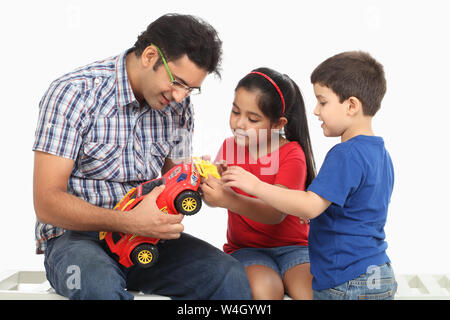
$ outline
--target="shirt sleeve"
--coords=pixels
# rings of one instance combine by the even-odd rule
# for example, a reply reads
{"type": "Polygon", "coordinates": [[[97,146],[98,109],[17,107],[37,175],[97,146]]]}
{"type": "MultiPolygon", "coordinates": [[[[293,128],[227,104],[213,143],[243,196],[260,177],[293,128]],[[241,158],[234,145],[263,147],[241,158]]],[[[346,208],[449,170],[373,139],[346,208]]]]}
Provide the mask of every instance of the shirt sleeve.
{"type": "Polygon", "coordinates": [[[343,207],[347,198],[357,190],[363,178],[363,171],[360,163],[358,163],[354,157],[351,149],[335,147],[329,151],[317,176],[312,182],[308,188],[308,190],[313,192],[333,203],[339,206],[343,207]]]}
{"type": "Polygon", "coordinates": [[[168,158],[173,159],[180,159],[191,158],[193,149],[192,144],[192,140],[194,129],[194,116],[193,107],[189,97],[182,102],[184,104],[183,111],[179,119],[179,122],[173,139],[174,145],[169,154],[168,153],[168,158]]]}
{"type": "Polygon", "coordinates": [[[51,85],[44,96],[41,100],[39,106],[39,116],[35,136],[33,151],[40,151],[75,160],[82,142],[82,119],[81,112],[83,104],[79,90],[73,85],[69,83],[58,82],[51,85]]]}
{"type": "Polygon", "coordinates": [[[297,190],[305,190],[306,175],[307,171],[304,154],[301,148],[292,148],[283,159],[280,159],[279,169],[275,179],[274,184],[279,184],[284,186],[290,189],[297,190]]]}
{"type": "Polygon", "coordinates": [[[213,162],[215,163],[219,162],[223,160],[225,160],[224,155],[224,147],[226,143],[226,139],[222,144],[216,156],[216,157],[213,162]]]}

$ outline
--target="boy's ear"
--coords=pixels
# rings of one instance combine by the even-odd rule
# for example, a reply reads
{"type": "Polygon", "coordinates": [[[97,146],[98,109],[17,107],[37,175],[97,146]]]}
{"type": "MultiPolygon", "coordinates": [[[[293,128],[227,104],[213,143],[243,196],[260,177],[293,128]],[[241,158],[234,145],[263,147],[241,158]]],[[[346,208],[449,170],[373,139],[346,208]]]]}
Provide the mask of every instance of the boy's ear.
{"type": "Polygon", "coordinates": [[[362,112],[362,102],[357,98],[353,96],[351,96],[351,97],[347,99],[348,104],[347,109],[348,109],[347,112],[348,115],[353,116],[359,113],[360,112],[362,112]]]}

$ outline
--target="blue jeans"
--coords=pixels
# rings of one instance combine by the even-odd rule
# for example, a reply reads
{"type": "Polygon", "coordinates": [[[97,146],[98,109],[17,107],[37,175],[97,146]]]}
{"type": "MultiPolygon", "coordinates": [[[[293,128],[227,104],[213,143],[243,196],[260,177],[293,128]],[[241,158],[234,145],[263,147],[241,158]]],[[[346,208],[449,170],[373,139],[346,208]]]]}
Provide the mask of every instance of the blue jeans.
{"type": "Polygon", "coordinates": [[[234,251],[231,255],[242,263],[247,267],[251,265],[263,265],[272,269],[280,275],[282,279],[287,270],[299,264],[309,263],[309,254],[308,247],[295,245],[296,246],[287,246],[268,248],[244,248],[234,251]]]}
{"type": "Polygon", "coordinates": [[[397,283],[395,279],[394,272],[389,262],[380,266],[369,266],[367,273],[333,288],[332,288],[319,291],[313,290],[314,300],[393,300],[397,289],[397,283]]]}
{"type": "Polygon", "coordinates": [[[182,233],[179,239],[160,242],[158,246],[160,255],[157,263],[152,267],[145,269],[134,266],[127,269],[121,265],[106,252],[104,242],[98,240],[98,232],[84,232],[66,231],[62,236],[49,240],[44,262],[48,280],[57,293],[71,299],[133,299],[133,295],[126,290],[139,291],[148,294],[157,294],[171,297],[173,299],[251,299],[251,293],[244,266],[235,259],[209,244],[190,235],[182,233]]]}

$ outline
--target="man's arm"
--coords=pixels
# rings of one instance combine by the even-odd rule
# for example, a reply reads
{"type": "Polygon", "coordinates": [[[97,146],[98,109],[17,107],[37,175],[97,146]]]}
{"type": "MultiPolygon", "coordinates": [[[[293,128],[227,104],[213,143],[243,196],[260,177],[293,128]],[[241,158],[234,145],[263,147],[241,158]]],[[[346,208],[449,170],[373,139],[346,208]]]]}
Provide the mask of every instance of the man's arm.
{"type": "Polygon", "coordinates": [[[310,191],[302,191],[285,189],[262,182],[255,176],[238,166],[234,166],[227,169],[227,171],[223,174],[222,179],[225,182],[224,187],[230,186],[236,187],[247,193],[255,196],[280,211],[306,219],[313,219],[327,209],[331,202],[310,191]]]}
{"type": "Polygon", "coordinates": [[[164,175],[166,173],[176,165],[176,164],[172,159],[168,158],[166,158],[163,166],[161,170],[161,175],[164,175]]]}
{"type": "Polygon", "coordinates": [[[163,215],[157,207],[155,201],[158,195],[162,192],[163,188],[157,187],[137,206],[125,214],[116,211],[95,206],[79,198],[67,193],[67,183],[75,161],[42,152],[35,151],[33,192],[35,212],[39,221],[72,230],[91,231],[118,231],[165,239],[178,238],[183,228],[181,215],[163,215]]]}

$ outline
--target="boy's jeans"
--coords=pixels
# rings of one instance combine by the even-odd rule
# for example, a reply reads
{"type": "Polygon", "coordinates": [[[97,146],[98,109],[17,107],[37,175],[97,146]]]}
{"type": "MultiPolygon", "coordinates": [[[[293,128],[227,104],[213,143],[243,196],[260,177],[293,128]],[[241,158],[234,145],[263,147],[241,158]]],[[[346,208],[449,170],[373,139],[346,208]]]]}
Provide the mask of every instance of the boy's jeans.
{"type": "Polygon", "coordinates": [[[367,273],[336,287],[319,291],[314,291],[314,300],[393,300],[397,289],[397,283],[395,279],[394,272],[389,262],[385,264],[380,266],[370,266],[367,273]]]}
{"type": "Polygon", "coordinates": [[[182,232],[181,238],[158,243],[159,254],[159,261],[152,267],[145,269],[133,266],[128,269],[124,268],[105,251],[103,242],[98,240],[98,232],[82,232],[66,231],[62,236],[49,240],[44,262],[48,280],[57,293],[71,299],[133,299],[133,295],[124,289],[168,296],[174,299],[251,299],[251,292],[243,265],[235,259],[209,244],[182,232]]]}

